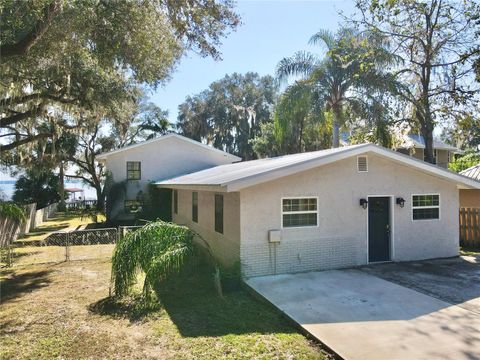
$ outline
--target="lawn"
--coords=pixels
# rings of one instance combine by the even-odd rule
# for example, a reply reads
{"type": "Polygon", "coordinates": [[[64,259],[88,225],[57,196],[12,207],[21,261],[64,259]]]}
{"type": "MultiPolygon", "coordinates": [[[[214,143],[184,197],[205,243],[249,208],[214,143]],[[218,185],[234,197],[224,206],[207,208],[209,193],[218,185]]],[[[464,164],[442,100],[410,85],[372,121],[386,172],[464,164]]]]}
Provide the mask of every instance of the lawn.
{"type": "Polygon", "coordinates": [[[269,305],[259,301],[241,289],[226,294],[222,300],[215,293],[210,274],[199,269],[183,276],[160,290],[158,294],[160,302],[155,309],[144,309],[135,300],[117,302],[109,298],[110,260],[88,260],[14,268],[2,271],[1,299],[2,303],[0,338],[0,359],[117,359],[151,359],[155,358],[184,359],[321,359],[330,357],[326,352],[300,334],[285,318],[269,305]]]}
{"type": "MultiPolygon", "coordinates": [[[[93,223],[92,219],[88,216],[82,215],[81,211],[70,211],[68,212],[59,212],[53,217],[29,233],[25,235],[17,241],[28,243],[29,242],[35,242],[44,240],[51,232],[73,230],[87,226],[93,223]]],[[[106,219],[103,215],[99,215],[98,218],[99,224],[106,219]]]]}

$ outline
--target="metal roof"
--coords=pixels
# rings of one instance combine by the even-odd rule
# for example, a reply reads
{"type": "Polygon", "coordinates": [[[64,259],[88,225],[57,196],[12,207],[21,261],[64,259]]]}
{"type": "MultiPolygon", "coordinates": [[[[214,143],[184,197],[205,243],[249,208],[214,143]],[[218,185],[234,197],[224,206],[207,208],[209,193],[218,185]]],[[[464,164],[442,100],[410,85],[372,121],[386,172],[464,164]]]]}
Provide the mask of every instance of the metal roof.
{"type": "Polygon", "coordinates": [[[460,172],[461,175],[468,177],[475,180],[480,181],[480,163],[478,164],[473,166],[460,172]]]}
{"type": "MultiPolygon", "coordinates": [[[[406,136],[412,141],[415,148],[420,148],[424,149],[425,147],[425,142],[423,136],[418,134],[410,134],[406,136]]],[[[456,147],[452,146],[441,141],[437,139],[433,139],[433,148],[436,149],[442,150],[459,151],[456,147]]]]}
{"type": "Polygon", "coordinates": [[[396,161],[410,165],[437,176],[451,180],[469,187],[480,188],[480,184],[455,173],[379,146],[372,144],[360,144],[325,150],[262,159],[217,166],[215,167],[170,179],[159,181],[154,184],[162,187],[207,189],[218,191],[236,191],[254,185],[307,170],[353,156],[369,152],[373,152],[396,161]]]}
{"type": "Polygon", "coordinates": [[[161,141],[172,137],[204,148],[212,151],[222,153],[226,157],[232,158],[232,161],[241,161],[240,157],[234,155],[206,144],[204,144],[194,140],[175,133],[170,133],[165,135],[164,135],[145,141],[127,146],[108,152],[100,154],[95,158],[100,161],[104,161],[108,156],[135,148],[149,144],[161,141]]]}

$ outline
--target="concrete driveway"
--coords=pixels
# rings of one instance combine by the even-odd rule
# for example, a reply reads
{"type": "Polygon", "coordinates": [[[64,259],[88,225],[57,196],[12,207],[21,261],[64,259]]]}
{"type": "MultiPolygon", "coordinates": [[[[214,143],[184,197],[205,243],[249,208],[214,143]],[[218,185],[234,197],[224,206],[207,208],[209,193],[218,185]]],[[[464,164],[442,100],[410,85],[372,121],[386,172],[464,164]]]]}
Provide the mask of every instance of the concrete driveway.
{"type": "Polygon", "coordinates": [[[339,270],[252,278],[246,281],[249,286],[277,307],[312,335],[346,359],[480,359],[480,314],[457,301],[455,305],[440,299],[415,290],[383,279],[370,273],[378,270],[365,269],[339,270]]]}

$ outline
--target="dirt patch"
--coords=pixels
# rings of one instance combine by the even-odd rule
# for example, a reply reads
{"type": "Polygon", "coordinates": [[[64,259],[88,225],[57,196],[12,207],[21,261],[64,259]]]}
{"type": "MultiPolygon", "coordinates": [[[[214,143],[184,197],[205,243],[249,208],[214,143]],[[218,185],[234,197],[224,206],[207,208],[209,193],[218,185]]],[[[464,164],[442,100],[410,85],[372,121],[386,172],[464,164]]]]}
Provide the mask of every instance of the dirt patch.
{"type": "Polygon", "coordinates": [[[264,358],[299,358],[308,359],[325,357],[325,353],[301,335],[278,314],[243,293],[221,301],[212,300],[214,296],[200,286],[195,287],[188,284],[178,293],[185,298],[177,302],[175,293],[171,292],[162,305],[150,312],[142,312],[134,300],[123,308],[109,298],[110,260],[89,260],[49,264],[33,265],[2,271],[0,329],[0,359],[49,359],[53,358],[72,359],[129,359],[264,358]],[[187,296],[205,296],[202,306],[187,296]],[[235,316],[235,327],[227,320],[235,316]],[[199,315],[200,308],[205,313],[199,315]]]}

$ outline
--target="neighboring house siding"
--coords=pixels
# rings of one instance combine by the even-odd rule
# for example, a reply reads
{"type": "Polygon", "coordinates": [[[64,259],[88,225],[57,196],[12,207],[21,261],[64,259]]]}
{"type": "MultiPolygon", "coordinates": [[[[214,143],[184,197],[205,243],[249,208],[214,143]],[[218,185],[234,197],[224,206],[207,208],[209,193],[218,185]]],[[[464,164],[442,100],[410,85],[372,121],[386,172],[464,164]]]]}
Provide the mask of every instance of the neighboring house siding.
{"type": "Polygon", "coordinates": [[[405,207],[401,208],[397,205],[393,204],[394,218],[394,252],[392,261],[402,261],[453,256],[458,255],[458,208],[459,204],[458,191],[455,184],[393,162],[369,153],[368,160],[368,173],[357,173],[356,157],[248,188],[241,191],[241,229],[242,239],[240,251],[243,272],[247,276],[253,276],[348,267],[367,263],[367,227],[368,211],[359,207],[359,199],[374,195],[389,195],[400,196],[406,199],[405,207]],[[319,226],[312,228],[282,229],[282,242],[278,245],[268,244],[268,230],[281,228],[281,198],[288,196],[319,196],[319,226]],[[441,220],[412,221],[411,194],[439,193],[441,205],[440,212],[441,220]]]}
{"type": "Polygon", "coordinates": [[[224,193],[224,232],[222,235],[214,230],[214,202],[215,192],[198,191],[198,223],[192,221],[192,191],[186,190],[178,190],[178,214],[172,213],[174,223],[186,225],[199,234],[202,238],[208,242],[213,251],[216,258],[224,265],[232,265],[240,259],[240,197],[239,193],[224,193]]]}
{"type": "Polygon", "coordinates": [[[424,150],[422,149],[414,148],[416,149],[412,149],[411,152],[412,155],[411,156],[415,158],[423,161],[424,159],[424,150]]]}
{"type": "MultiPolygon", "coordinates": [[[[126,200],[135,200],[139,191],[147,192],[147,187],[150,182],[170,178],[188,173],[197,171],[219,165],[231,163],[232,159],[219,152],[184,141],[174,137],[150,143],[110,155],[106,159],[106,167],[111,173],[115,182],[120,182],[126,180],[127,173],[126,166],[127,161],[141,161],[141,180],[131,180],[127,182],[126,200]]],[[[123,210],[123,203],[119,203],[112,213],[114,217],[123,210]]]]}
{"type": "Polygon", "coordinates": [[[443,168],[448,168],[449,160],[448,153],[450,152],[447,150],[437,150],[436,153],[437,153],[437,157],[436,159],[437,165],[443,168]]]}
{"type": "Polygon", "coordinates": [[[461,189],[460,192],[460,207],[471,207],[480,208],[480,190],[471,190],[461,189]]]}

